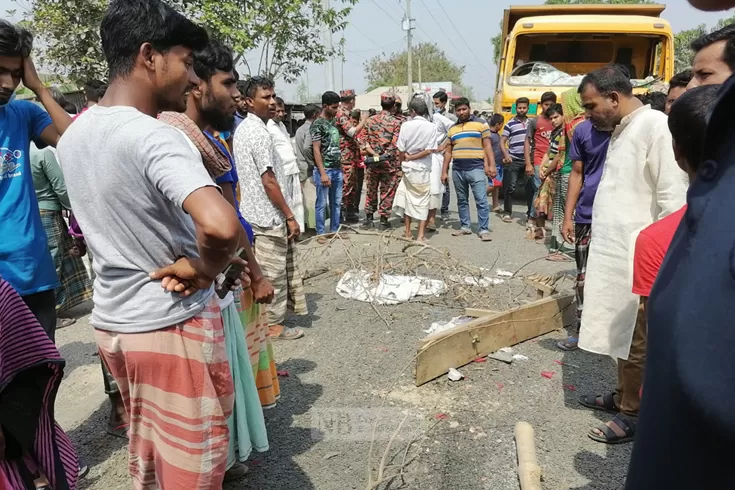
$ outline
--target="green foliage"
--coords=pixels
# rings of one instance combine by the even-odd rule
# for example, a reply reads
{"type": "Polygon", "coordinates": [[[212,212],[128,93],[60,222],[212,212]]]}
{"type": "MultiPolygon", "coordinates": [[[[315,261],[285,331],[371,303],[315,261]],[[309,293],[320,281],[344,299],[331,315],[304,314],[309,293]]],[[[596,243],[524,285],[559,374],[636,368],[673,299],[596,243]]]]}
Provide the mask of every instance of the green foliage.
{"type": "MultiPolygon", "coordinates": [[[[422,71],[422,82],[430,82],[447,81],[462,86],[462,77],[466,68],[453,63],[436,44],[428,43],[420,43],[413,48],[413,64],[414,82],[418,82],[416,75],[418,71],[418,60],[421,59],[422,71]]],[[[393,53],[389,56],[384,54],[372,58],[364,64],[365,72],[365,77],[368,83],[368,90],[383,86],[401,86],[407,84],[407,72],[408,68],[407,51],[393,53]]]]}
{"type": "Polygon", "coordinates": [[[681,31],[675,35],[674,51],[675,55],[675,72],[678,73],[690,68],[694,57],[694,53],[690,46],[695,39],[710,32],[716,31],[729,24],[735,23],[735,16],[727,18],[720,19],[716,25],[710,29],[707,29],[706,25],[702,24],[692,29],[685,30],[681,31]]]}
{"type": "MultiPolygon", "coordinates": [[[[237,57],[251,75],[259,74],[291,82],[296,80],[309,63],[323,63],[340,52],[340,44],[331,49],[323,45],[321,31],[325,26],[337,33],[346,27],[346,19],[357,0],[336,0],[340,7],[324,9],[320,0],[165,0],[208,29],[216,37],[232,47],[237,57]],[[250,66],[244,59],[245,53],[259,52],[258,66],[250,66]]],[[[77,82],[106,76],[106,66],[100,44],[99,27],[108,0],[35,0],[25,20],[38,39],[36,46],[44,66],[77,82]]]]}

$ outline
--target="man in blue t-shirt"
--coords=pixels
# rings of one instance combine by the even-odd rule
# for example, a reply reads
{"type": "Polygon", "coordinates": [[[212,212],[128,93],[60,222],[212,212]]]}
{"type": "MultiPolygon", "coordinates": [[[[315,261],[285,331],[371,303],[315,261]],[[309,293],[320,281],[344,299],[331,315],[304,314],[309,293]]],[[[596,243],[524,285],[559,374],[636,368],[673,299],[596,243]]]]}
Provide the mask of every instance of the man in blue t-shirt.
{"type": "Polygon", "coordinates": [[[32,36],[27,30],[0,19],[0,238],[0,274],[21,296],[53,341],[56,322],[54,290],[58,284],[54,263],[50,254],[35,195],[30,166],[29,151],[30,141],[36,141],[40,146],[55,145],[72,120],[69,115],[55,102],[47,88],[43,85],[29,56],[32,46],[32,36]],[[24,86],[32,91],[48,112],[32,102],[13,100],[14,93],[22,79],[24,86]]]}

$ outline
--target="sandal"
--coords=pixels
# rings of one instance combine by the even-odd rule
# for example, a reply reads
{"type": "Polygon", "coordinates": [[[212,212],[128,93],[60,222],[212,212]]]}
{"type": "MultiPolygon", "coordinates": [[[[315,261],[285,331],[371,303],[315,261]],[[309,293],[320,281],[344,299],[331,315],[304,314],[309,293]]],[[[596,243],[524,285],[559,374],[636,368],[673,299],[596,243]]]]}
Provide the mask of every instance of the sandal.
{"type": "Polygon", "coordinates": [[[609,394],[596,396],[592,395],[587,395],[581,396],[578,400],[581,405],[594,410],[605,411],[611,413],[619,413],[619,407],[615,405],[614,397],[615,393],[607,393],[609,394]],[[599,399],[602,403],[597,403],[599,399]]]}
{"type": "Polygon", "coordinates": [[[452,233],[452,236],[458,237],[459,236],[465,236],[473,234],[471,230],[463,229],[459,229],[461,230],[457,230],[452,233]]]}
{"type": "Polygon", "coordinates": [[[426,231],[431,232],[435,232],[437,231],[437,227],[435,222],[428,222],[425,227],[426,231]]]}
{"type": "Polygon", "coordinates": [[[296,340],[301,338],[305,335],[304,331],[300,328],[294,327],[287,327],[279,325],[275,325],[270,327],[269,326],[270,336],[273,340],[296,340]]]}
{"type": "Polygon", "coordinates": [[[562,350],[569,352],[574,351],[579,349],[578,344],[578,338],[569,336],[566,340],[562,340],[557,343],[557,347],[562,350]]]}
{"type": "Polygon", "coordinates": [[[130,426],[127,422],[116,427],[108,426],[107,431],[106,429],[107,434],[120,438],[124,439],[128,439],[128,433],[130,426]]]}
{"type": "Polygon", "coordinates": [[[492,240],[492,235],[488,232],[484,232],[479,235],[481,241],[486,242],[491,242],[492,240]]]}
{"type": "Polygon", "coordinates": [[[555,262],[569,262],[573,261],[573,259],[567,255],[561,252],[554,252],[546,257],[547,262],[548,261],[555,262]]]}
{"type": "Polygon", "coordinates": [[[619,429],[623,431],[624,435],[620,435],[612,428],[606,424],[604,424],[596,428],[596,429],[604,434],[602,436],[596,433],[594,429],[591,429],[588,435],[592,440],[608,444],[620,444],[633,441],[635,437],[636,423],[633,419],[619,413],[612,419],[611,423],[616,425],[619,429]]]}
{"type": "Polygon", "coordinates": [[[66,317],[68,318],[57,318],[56,327],[57,329],[66,328],[70,326],[75,324],[76,320],[76,319],[66,317]]]}
{"type": "Polygon", "coordinates": [[[512,223],[512,217],[509,215],[505,215],[504,217],[503,215],[502,221],[505,223],[512,223]]]}

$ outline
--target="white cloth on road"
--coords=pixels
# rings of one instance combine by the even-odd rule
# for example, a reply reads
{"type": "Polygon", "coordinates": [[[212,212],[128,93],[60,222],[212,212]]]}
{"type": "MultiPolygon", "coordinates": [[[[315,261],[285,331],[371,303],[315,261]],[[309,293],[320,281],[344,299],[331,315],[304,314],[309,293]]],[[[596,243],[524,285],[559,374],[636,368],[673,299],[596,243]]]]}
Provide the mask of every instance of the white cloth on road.
{"type": "Polygon", "coordinates": [[[630,269],[630,257],[637,232],[643,228],[681,208],[686,202],[687,177],[678,167],[672,150],[672,138],[667,125],[667,116],[645,105],[623,119],[613,133],[593,207],[592,231],[584,292],[585,298],[578,346],[587,351],[627,360],[638,311],[639,297],[632,293],[632,275],[630,269]]]}
{"type": "Polygon", "coordinates": [[[418,276],[404,276],[383,274],[376,284],[372,279],[372,273],[362,270],[350,270],[345,273],[338,283],[336,290],[339,295],[347,299],[353,299],[365,302],[374,302],[381,305],[396,305],[408,301],[416,296],[439,296],[447,290],[444,281],[430,279],[418,276]]]}

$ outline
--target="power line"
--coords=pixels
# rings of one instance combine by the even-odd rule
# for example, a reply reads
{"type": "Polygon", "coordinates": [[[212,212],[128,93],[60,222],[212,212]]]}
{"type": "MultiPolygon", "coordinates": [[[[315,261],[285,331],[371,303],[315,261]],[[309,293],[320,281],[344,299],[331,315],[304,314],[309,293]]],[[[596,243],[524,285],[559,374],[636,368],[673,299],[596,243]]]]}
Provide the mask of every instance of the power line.
{"type": "Polygon", "coordinates": [[[465,39],[460,31],[456,26],[444,8],[441,4],[441,2],[437,2],[437,4],[444,14],[451,25],[457,33],[460,38],[468,49],[470,53],[476,59],[480,66],[484,68],[492,78],[492,75],[488,69],[474,52],[465,39]]]}
{"type": "Polygon", "coordinates": [[[387,18],[397,25],[402,29],[402,25],[398,22],[395,20],[394,16],[384,9],[377,1],[378,0],[372,0],[375,5],[387,16],[387,18]]]}

